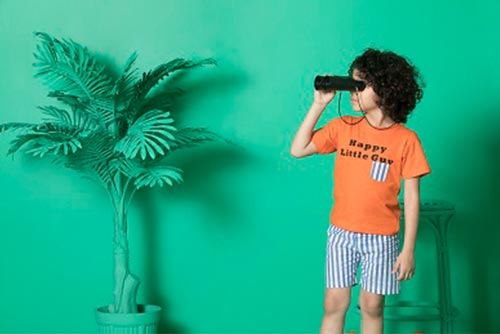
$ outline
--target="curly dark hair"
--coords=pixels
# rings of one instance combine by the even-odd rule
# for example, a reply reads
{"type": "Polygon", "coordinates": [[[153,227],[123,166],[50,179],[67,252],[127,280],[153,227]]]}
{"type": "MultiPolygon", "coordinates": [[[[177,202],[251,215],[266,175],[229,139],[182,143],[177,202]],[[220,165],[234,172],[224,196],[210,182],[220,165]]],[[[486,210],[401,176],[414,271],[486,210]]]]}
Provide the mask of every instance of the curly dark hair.
{"type": "Polygon", "coordinates": [[[381,110],[393,120],[398,123],[406,123],[407,117],[423,97],[423,87],[425,87],[422,77],[418,69],[405,58],[390,51],[382,51],[371,48],[368,48],[351,63],[348,74],[352,76],[355,69],[360,72],[360,77],[366,81],[373,89],[380,99],[377,103],[381,110]]]}

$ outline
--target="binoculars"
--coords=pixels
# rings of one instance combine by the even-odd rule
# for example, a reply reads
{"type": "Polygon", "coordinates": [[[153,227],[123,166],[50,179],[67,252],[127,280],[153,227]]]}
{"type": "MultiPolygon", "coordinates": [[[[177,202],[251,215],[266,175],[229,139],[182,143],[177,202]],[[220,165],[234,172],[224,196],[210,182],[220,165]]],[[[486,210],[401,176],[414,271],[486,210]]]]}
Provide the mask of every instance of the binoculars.
{"type": "Polygon", "coordinates": [[[362,81],[356,80],[348,76],[328,76],[330,75],[322,76],[318,75],[315,79],[314,86],[316,90],[335,90],[354,91],[359,90],[357,91],[362,91],[367,85],[362,81]]]}

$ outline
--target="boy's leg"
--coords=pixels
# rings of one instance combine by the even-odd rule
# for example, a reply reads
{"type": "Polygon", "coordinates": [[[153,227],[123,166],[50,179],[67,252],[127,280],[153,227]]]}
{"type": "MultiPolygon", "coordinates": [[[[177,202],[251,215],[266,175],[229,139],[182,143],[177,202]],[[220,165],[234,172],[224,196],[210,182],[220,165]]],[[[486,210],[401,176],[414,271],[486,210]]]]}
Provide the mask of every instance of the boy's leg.
{"type": "Polygon", "coordinates": [[[383,334],[383,316],[385,295],[399,293],[399,283],[397,280],[397,273],[393,275],[392,271],[397,257],[399,246],[399,235],[394,235],[390,236],[384,235],[363,234],[360,238],[361,258],[361,288],[359,304],[362,316],[362,334],[383,334]]]}
{"type": "Polygon", "coordinates": [[[355,233],[349,232],[332,225],[327,230],[328,235],[326,263],[326,287],[324,303],[324,315],[321,327],[321,334],[338,334],[343,333],[345,316],[350,304],[351,292],[351,286],[357,285],[357,269],[360,258],[360,256],[356,249],[356,238],[355,233]]]}
{"type": "Polygon", "coordinates": [[[325,292],[324,305],[324,314],[320,334],[342,334],[344,329],[345,317],[347,311],[349,307],[351,295],[351,287],[347,287],[343,288],[327,288],[325,292]]]}
{"type": "Polygon", "coordinates": [[[360,291],[359,303],[361,311],[362,321],[362,328],[361,333],[366,334],[383,334],[383,316],[384,304],[385,296],[372,293],[362,289],[360,291]]]}

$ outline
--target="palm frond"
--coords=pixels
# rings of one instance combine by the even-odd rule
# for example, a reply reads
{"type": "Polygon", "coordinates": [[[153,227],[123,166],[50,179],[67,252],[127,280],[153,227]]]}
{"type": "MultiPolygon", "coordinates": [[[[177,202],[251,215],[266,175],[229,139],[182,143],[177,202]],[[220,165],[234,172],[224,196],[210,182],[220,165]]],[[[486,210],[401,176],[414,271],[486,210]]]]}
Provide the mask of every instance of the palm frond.
{"type": "Polygon", "coordinates": [[[49,122],[56,123],[64,125],[73,125],[72,119],[70,114],[68,111],[52,106],[41,106],[37,108],[40,109],[44,115],[49,116],[44,119],[44,120],[49,122]]]}
{"type": "Polygon", "coordinates": [[[26,150],[26,153],[34,156],[44,157],[48,152],[52,153],[56,155],[62,154],[67,155],[71,153],[75,153],[78,149],[82,148],[80,141],[76,138],[60,135],[56,136],[56,135],[49,136],[45,135],[39,135],[38,140],[33,141],[30,149],[26,150]]]}
{"type": "Polygon", "coordinates": [[[133,160],[127,159],[122,156],[119,156],[112,160],[113,167],[120,171],[127,179],[132,179],[134,178],[142,172],[144,167],[141,163],[135,160],[133,160]]]}
{"type": "Polygon", "coordinates": [[[40,136],[39,134],[35,133],[26,133],[28,134],[23,134],[19,135],[14,139],[10,142],[10,146],[8,152],[9,155],[14,154],[26,145],[27,145],[33,141],[36,141],[40,136]]]}
{"type": "Polygon", "coordinates": [[[30,154],[34,156],[42,157],[49,153],[56,155],[62,154],[65,155],[71,154],[82,148],[79,136],[83,133],[81,130],[70,126],[65,126],[49,123],[43,123],[31,129],[32,132],[19,135],[13,140],[12,139],[8,154],[13,154],[23,148],[26,154],[30,154]]]}
{"type": "Polygon", "coordinates": [[[154,163],[146,163],[142,161],[131,160],[129,159],[118,158],[113,160],[113,162],[118,170],[129,180],[133,180],[133,184],[137,190],[145,186],[153,187],[157,185],[161,187],[165,184],[172,186],[174,182],[182,183],[183,179],[181,174],[182,170],[171,166],[159,165],[154,165],[154,163]]]}
{"type": "Polygon", "coordinates": [[[65,104],[68,106],[72,109],[77,109],[84,110],[87,106],[90,100],[86,99],[82,99],[77,96],[65,93],[66,92],[58,91],[52,91],[48,93],[48,97],[52,97],[65,104]]]}
{"type": "Polygon", "coordinates": [[[125,65],[121,76],[116,82],[114,86],[113,93],[114,91],[116,110],[122,110],[127,107],[129,103],[133,96],[135,85],[139,78],[137,68],[134,67],[137,58],[137,54],[135,51],[128,59],[125,65]]]}
{"type": "Polygon", "coordinates": [[[6,123],[0,124],[0,133],[10,131],[24,130],[27,131],[37,127],[39,124],[28,123],[12,122],[8,122],[10,123],[6,123]]]}
{"type": "Polygon", "coordinates": [[[134,181],[134,184],[138,190],[139,189],[145,186],[153,187],[157,185],[161,187],[165,184],[172,186],[174,182],[180,183],[183,181],[181,173],[183,171],[175,167],[163,166],[159,167],[144,168],[134,181]]]}
{"type": "Polygon", "coordinates": [[[44,119],[46,121],[64,126],[77,128],[83,131],[88,131],[97,129],[99,125],[96,120],[89,116],[89,114],[85,113],[78,109],[73,109],[69,111],[52,106],[41,106],[43,107],[38,107],[44,115],[49,116],[44,119]]]}
{"type": "Polygon", "coordinates": [[[38,32],[34,34],[42,41],[37,46],[37,51],[34,55],[37,61],[33,64],[37,70],[35,76],[42,77],[44,83],[54,90],[62,92],[69,96],[73,96],[86,105],[85,110],[92,114],[106,124],[113,120],[114,104],[112,93],[113,86],[109,77],[104,73],[105,67],[99,63],[91,53],[84,47],[72,41],[60,40],[51,37],[45,33],[38,32]]]}
{"type": "Polygon", "coordinates": [[[53,91],[48,94],[49,97],[53,97],[70,107],[72,111],[73,118],[81,127],[90,128],[104,127],[108,124],[113,122],[113,110],[114,106],[110,98],[102,101],[101,100],[100,107],[98,104],[87,99],[82,99],[76,96],[65,93],[61,91],[53,91]]]}
{"type": "Polygon", "coordinates": [[[89,53],[87,48],[80,45],[72,41],[60,40],[50,37],[48,34],[39,32],[34,34],[42,41],[37,46],[37,51],[34,55],[38,62],[33,64],[37,69],[36,77],[41,76],[49,87],[54,88],[59,91],[82,98],[92,99],[97,95],[105,96],[109,94],[112,88],[110,85],[111,79],[104,74],[104,66],[99,64],[93,56],[89,53]]]}
{"type": "Polygon", "coordinates": [[[176,129],[172,126],[173,120],[170,116],[170,113],[159,110],[153,110],[146,113],[136,120],[128,130],[126,135],[116,144],[115,151],[123,153],[126,158],[133,159],[139,154],[143,161],[148,155],[152,160],[158,155],[164,155],[166,151],[170,149],[168,140],[176,140],[172,134],[176,129]]]}
{"type": "Polygon", "coordinates": [[[107,131],[103,131],[93,133],[82,140],[82,149],[71,155],[66,158],[65,166],[91,176],[106,185],[112,182],[114,176],[118,169],[118,165],[113,160],[118,158],[116,153],[113,150],[113,138],[107,131]]]}

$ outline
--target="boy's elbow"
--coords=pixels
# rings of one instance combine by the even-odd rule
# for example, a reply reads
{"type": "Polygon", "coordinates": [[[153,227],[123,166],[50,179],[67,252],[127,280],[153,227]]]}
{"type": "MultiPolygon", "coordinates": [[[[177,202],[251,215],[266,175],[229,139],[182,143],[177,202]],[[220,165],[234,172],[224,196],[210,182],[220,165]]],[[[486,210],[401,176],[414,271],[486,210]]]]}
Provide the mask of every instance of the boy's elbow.
{"type": "Polygon", "coordinates": [[[297,149],[293,147],[290,150],[290,154],[295,158],[300,158],[301,156],[300,151],[297,149]]]}
{"type": "Polygon", "coordinates": [[[293,148],[290,150],[290,154],[295,158],[302,158],[306,155],[304,151],[305,150],[295,149],[297,148],[293,148]]]}

